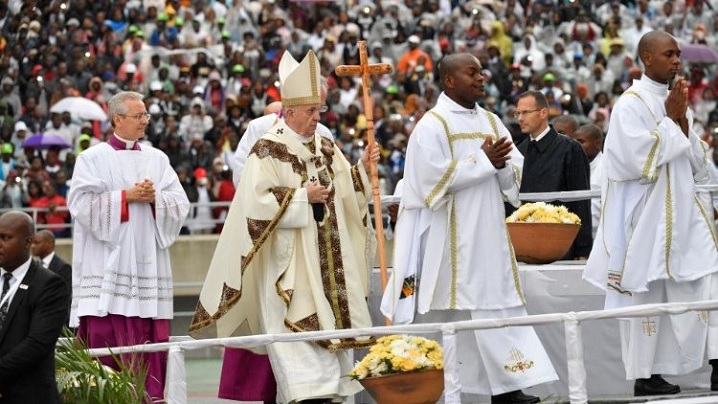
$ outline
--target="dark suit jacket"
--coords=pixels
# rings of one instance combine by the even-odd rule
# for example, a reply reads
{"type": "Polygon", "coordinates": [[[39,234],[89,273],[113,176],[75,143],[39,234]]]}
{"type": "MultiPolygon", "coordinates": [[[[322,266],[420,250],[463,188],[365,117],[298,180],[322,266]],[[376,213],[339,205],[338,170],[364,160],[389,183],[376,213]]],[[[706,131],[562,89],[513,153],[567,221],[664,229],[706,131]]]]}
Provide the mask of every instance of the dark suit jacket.
{"type": "Polygon", "coordinates": [[[67,314],[65,324],[69,326],[69,316],[71,304],[72,288],[72,266],[61,258],[56,254],[50,262],[48,268],[50,271],[54,272],[60,276],[63,280],[67,286],[68,294],[71,297],[68,299],[67,310],[67,314]]]}
{"type": "Polygon", "coordinates": [[[65,321],[67,302],[69,298],[67,287],[61,278],[33,261],[22,283],[28,287],[18,289],[8,309],[7,315],[0,336],[0,404],[61,403],[55,379],[55,346],[65,321]]]}
{"type": "MultiPolygon", "coordinates": [[[[523,173],[520,190],[521,193],[590,190],[590,164],[580,144],[567,136],[558,133],[551,127],[548,133],[535,146],[530,148],[531,140],[527,139],[517,145],[517,149],[524,155],[523,173]]],[[[584,201],[566,202],[554,201],[553,204],[566,206],[568,210],[578,215],[582,223],[578,234],[568,254],[564,259],[571,259],[577,256],[587,257],[590,253],[592,246],[592,219],[589,199],[584,201]]]]}

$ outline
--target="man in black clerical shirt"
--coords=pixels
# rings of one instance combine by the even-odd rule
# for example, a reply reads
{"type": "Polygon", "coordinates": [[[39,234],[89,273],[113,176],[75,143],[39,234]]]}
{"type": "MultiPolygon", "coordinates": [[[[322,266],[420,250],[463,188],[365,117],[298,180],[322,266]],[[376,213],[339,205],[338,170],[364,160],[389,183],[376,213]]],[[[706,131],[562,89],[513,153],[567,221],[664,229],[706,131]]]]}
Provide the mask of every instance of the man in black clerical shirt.
{"type": "MultiPolygon", "coordinates": [[[[542,93],[535,91],[528,91],[519,96],[516,110],[514,114],[523,132],[530,136],[516,147],[525,157],[522,179],[520,193],[590,190],[590,164],[580,144],[567,136],[560,134],[548,124],[549,111],[546,98],[542,93]]],[[[578,259],[587,258],[592,248],[592,225],[590,200],[572,202],[551,202],[564,205],[580,217],[582,224],[574,243],[564,259],[578,259]]]]}

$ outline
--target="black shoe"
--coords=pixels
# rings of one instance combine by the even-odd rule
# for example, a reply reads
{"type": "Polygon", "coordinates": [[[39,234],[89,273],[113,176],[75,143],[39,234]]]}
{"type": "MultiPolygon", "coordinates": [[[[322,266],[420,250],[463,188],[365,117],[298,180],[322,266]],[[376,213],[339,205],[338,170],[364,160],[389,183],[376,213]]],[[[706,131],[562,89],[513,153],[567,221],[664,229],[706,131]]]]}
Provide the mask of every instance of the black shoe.
{"type": "Polygon", "coordinates": [[[524,394],[520,389],[515,391],[509,392],[497,395],[491,397],[491,404],[533,404],[541,402],[539,397],[524,394]]]}
{"type": "Polygon", "coordinates": [[[711,386],[711,391],[718,391],[718,359],[712,359],[708,361],[710,363],[712,367],[712,371],[710,380],[711,386]]]}
{"type": "Polygon", "coordinates": [[[646,379],[636,379],[634,386],[634,396],[666,395],[668,395],[680,393],[680,387],[669,383],[660,376],[656,374],[646,379]]]}

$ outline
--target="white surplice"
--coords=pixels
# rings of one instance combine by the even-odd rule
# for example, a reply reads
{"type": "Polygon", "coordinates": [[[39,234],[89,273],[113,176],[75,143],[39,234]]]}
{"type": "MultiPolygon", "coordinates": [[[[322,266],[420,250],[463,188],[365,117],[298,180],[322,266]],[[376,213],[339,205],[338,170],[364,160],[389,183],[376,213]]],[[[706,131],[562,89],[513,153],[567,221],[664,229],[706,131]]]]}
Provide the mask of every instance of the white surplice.
{"type": "MultiPolygon", "coordinates": [[[[599,152],[590,163],[590,182],[591,190],[599,190],[600,192],[605,176],[603,161],[604,157],[602,152],[599,152]]],[[[592,229],[592,236],[595,238],[600,220],[601,202],[601,198],[592,198],[591,201],[592,229]]]]}
{"type": "MultiPolygon", "coordinates": [[[[612,113],[604,150],[604,167],[606,178],[602,190],[602,205],[601,221],[584,276],[588,282],[607,290],[606,309],[646,303],[705,300],[709,297],[708,275],[718,271],[718,254],[715,230],[711,224],[709,196],[696,192],[695,186],[705,184],[709,180],[707,147],[692,130],[687,138],[678,125],[666,116],[664,103],[668,94],[667,85],[658,83],[643,75],[620,97],[612,113]]],[[[628,379],[649,377],[653,373],[681,374],[701,366],[705,346],[707,313],[691,313],[659,319],[655,317],[627,320],[622,326],[624,363],[628,379]]],[[[688,111],[689,127],[692,127],[692,114],[688,111]]]]}
{"type": "MultiPolygon", "coordinates": [[[[417,311],[420,315],[416,321],[448,321],[457,316],[468,318],[501,318],[517,315],[525,315],[524,300],[513,250],[508,237],[505,221],[504,200],[517,204],[523,157],[514,147],[511,158],[504,169],[495,169],[480,147],[486,138],[510,137],[509,132],[495,115],[477,106],[472,110],[465,109],[442,93],[435,107],[419,121],[410,138],[407,153],[402,200],[396,230],[394,270],[382,301],[381,311],[396,323],[412,322],[417,311]]],[[[462,352],[477,352],[477,355],[466,355],[461,365],[461,391],[494,395],[557,379],[553,366],[532,327],[512,327],[487,331],[477,331],[474,338],[463,339],[462,352]]]]}
{"type": "Polygon", "coordinates": [[[178,236],[189,209],[189,201],[166,155],[153,147],[143,145],[141,150],[116,150],[106,143],[101,143],[81,153],[78,157],[68,198],[68,207],[74,220],[73,235],[73,297],[70,326],[79,326],[79,316],[105,316],[109,314],[158,319],[171,319],[173,315],[172,276],[169,249],[178,236]],[[145,179],[150,179],[154,184],[156,195],[154,204],[142,203],[128,203],[129,221],[121,222],[122,191],[145,179]]]}

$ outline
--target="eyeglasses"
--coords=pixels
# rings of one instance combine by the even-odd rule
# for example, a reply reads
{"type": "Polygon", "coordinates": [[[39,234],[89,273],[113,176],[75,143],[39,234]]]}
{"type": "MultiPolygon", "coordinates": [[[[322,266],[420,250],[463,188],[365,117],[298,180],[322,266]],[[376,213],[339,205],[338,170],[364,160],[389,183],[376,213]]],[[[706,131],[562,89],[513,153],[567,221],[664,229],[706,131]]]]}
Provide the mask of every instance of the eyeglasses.
{"type": "Polygon", "coordinates": [[[134,115],[118,114],[119,116],[126,117],[134,118],[137,121],[141,121],[144,119],[148,120],[151,118],[151,114],[149,113],[141,113],[134,115]]]}
{"type": "Polygon", "coordinates": [[[522,117],[520,116],[525,115],[539,111],[540,109],[535,109],[533,110],[519,111],[515,111],[512,115],[516,118],[522,117]]]}
{"type": "Polygon", "coordinates": [[[324,113],[328,111],[328,106],[323,106],[319,107],[313,107],[306,110],[305,109],[305,113],[309,116],[312,116],[318,112],[319,113],[324,113]]]}

